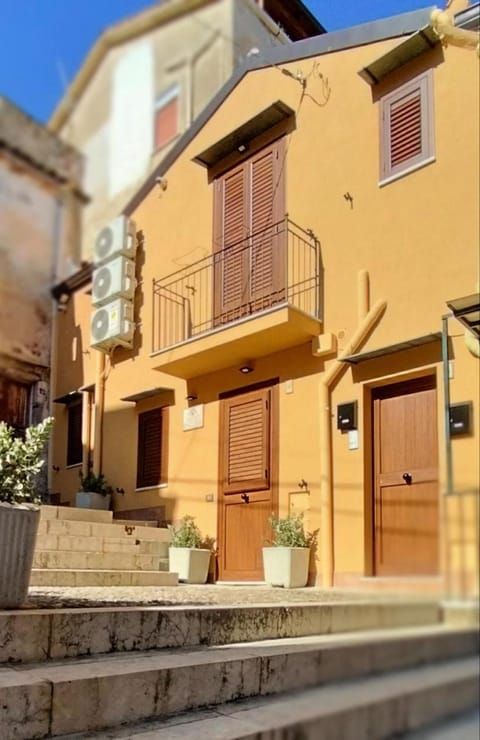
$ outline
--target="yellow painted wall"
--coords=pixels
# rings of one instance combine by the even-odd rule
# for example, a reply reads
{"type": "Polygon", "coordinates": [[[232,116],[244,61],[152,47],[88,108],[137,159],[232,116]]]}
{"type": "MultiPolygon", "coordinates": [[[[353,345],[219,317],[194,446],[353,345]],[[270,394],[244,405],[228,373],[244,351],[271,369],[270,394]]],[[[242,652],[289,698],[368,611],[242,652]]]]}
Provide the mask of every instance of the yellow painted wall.
{"type": "MultiPolygon", "coordinates": [[[[321,476],[319,386],[321,374],[331,363],[312,356],[310,343],[255,360],[255,373],[243,378],[235,366],[187,382],[155,370],[160,358],[152,356],[152,282],[211,253],[212,238],[212,190],[205,171],[192,158],[279,99],[296,111],[296,129],[288,138],[286,161],[287,209],[291,218],[303,228],[312,228],[320,241],[324,270],[324,330],[336,335],[340,353],[358,326],[357,281],[361,268],[369,271],[371,302],[387,300],[387,311],[362,349],[369,350],[439,331],[447,300],[474,292],[478,266],[478,112],[479,108],[478,59],[474,53],[453,47],[431,51],[397,77],[399,82],[431,65],[434,85],[435,162],[379,187],[379,105],[371,89],[356,73],[398,42],[393,40],[284,65],[293,74],[301,73],[307,80],[305,92],[299,82],[273,67],[250,73],[236,88],[166,173],[168,189],[153,188],[132,216],[143,238],[139,295],[140,321],[135,352],[115,351],[107,378],[104,432],[104,471],[113,484],[126,489],[125,497],[115,499],[115,507],[124,510],[162,504],[169,520],[193,513],[205,534],[216,536],[217,505],[205,497],[217,496],[219,392],[279,377],[280,427],[279,512],[295,507],[308,508],[307,519],[311,529],[321,528],[319,497],[321,476]],[[170,411],[169,486],[146,492],[135,492],[137,413],[158,402],[150,400],[136,406],[119,401],[123,396],[158,386],[171,388],[175,399],[170,411]],[[193,391],[205,406],[204,427],[194,431],[181,431],[186,394],[193,391]],[[303,477],[310,493],[305,496],[297,484],[303,477]],[[352,206],[343,195],[351,194],[352,206]]],[[[368,446],[369,388],[384,381],[428,373],[437,374],[440,481],[441,495],[445,490],[442,369],[438,343],[347,368],[332,392],[335,574],[340,580],[370,574],[369,523],[365,503],[369,494],[368,446]],[[333,416],[339,401],[359,401],[359,450],[348,450],[346,436],[336,431],[333,416]]],[[[478,533],[473,524],[478,500],[478,381],[479,361],[466,350],[460,323],[450,320],[454,369],[451,385],[452,401],[474,400],[474,432],[469,438],[452,440],[456,496],[441,506],[442,572],[454,573],[458,590],[464,571],[472,591],[478,550],[478,533]]],[[[59,475],[65,497],[72,500],[74,485],[63,471],[59,475]]],[[[60,356],[67,377],[68,341],[61,338],[60,356]]],[[[56,458],[60,466],[64,451],[58,434],[56,458]]],[[[78,316],[89,309],[73,301],[78,316]]],[[[83,372],[91,378],[91,366],[83,372]]]]}

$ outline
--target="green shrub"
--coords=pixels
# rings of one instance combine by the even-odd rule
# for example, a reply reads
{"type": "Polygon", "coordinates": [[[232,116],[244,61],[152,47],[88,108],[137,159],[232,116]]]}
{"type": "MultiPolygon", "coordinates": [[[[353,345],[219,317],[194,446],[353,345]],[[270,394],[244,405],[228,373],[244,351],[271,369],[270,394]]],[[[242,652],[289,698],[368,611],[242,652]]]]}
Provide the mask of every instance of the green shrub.
{"type": "Polygon", "coordinates": [[[293,514],[283,518],[277,518],[273,515],[270,517],[269,522],[273,531],[273,546],[282,547],[310,547],[315,541],[315,534],[311,533],[304,533],[303,514],[293,514]]]}
{"type": "Polygon", "coordinates": [[[108,484],[104,475],[102,474],[96,476],[90,468],[86,475],[83,475],[81,471],[79,472],[81,491],[98,493],[104,496],[113,492],[113,488],[108,484]]]}
{"type": "Polygon", "coordinates": [[[170,527],[170,532],[171,538],[170,545],[173,547],[200,548],[202,544],[202,535],[192,516],[186,515],[180,521],[179,525],[170,527]]]}
{"type": "Polygon", "coordinates": [[[4,422],[0,422],[0,501],[12,504],[32,503],[37,504],[41,503],[42,498],[35,488],[36,478],[45,461],[41,456],[50,434],[53,424],[53,418],[49,417],[37,425],[26,428],[24,439],[15,436],[14,429],[10,427],[4,422]]]}

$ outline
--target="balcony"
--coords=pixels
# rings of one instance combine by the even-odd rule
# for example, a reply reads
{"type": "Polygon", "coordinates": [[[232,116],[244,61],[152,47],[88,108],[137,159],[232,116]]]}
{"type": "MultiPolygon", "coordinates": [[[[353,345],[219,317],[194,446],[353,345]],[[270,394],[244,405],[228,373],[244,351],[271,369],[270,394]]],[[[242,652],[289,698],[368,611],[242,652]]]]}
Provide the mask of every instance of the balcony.
{"type": "Polygon", "coordinates": [[[217,251],[195,263],[159,280],[155,280],[153,286],[153,354],[158,370],[187,379],[302,344],[321,333],[321,263],[319,242],[312,232],[304,230],[285,217],[281,222],[217,251]]]}

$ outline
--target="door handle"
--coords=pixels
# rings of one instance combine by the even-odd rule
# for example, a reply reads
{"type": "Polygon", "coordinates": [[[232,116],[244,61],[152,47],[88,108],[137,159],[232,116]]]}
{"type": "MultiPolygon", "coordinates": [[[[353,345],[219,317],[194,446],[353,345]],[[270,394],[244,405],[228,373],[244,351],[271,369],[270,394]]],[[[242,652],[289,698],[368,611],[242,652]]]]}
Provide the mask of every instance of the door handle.
{"type": "Polygon", "coordinates": [[[411,474],[407,473],[404,473],[402,477],[406,484],[409,485],[412,483],[412,478],[411,474]]]}
{"type": "Polygon", "coordinates": [[[249,503],[250,500],[248,494],[244,493],[241,494],[241,498],[245,503],[249,503]]]}

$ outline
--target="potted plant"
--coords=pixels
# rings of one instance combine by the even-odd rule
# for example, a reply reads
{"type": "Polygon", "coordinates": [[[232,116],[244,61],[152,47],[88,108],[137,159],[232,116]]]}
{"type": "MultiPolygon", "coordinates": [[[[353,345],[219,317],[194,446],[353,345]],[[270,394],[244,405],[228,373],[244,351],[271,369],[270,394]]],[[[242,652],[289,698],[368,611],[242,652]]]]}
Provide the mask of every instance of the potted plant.
{"type": "Polygon", "coordinates": [[[178,573],[179,581],[187,583],[204,584],[207,579],[211,553],[211,548],[202,547],[203,541],[201,533],[192,516],[186,515],[177,526],[170,526],[169,571],[178,573]]]}
{"type": "Polygon", "coordinates": [[[111,495],[114,489],[107,483],[104,474],[95,475],[90,467],[86,475],[79,471],[81,489],[76,495],[76,507],[81,508],[86,508],[100,510],[110,510],[111,495]]]}
{"type": "Polygon", "coordinates": [[[273,539],[272,546],[263,548],[264,580],[272,586],[282,586],[288,588],[298,588],[303,587],[307,584],[310,553],[310,549],[315,539],[315,534],[305,533],[302,514],[293,514],[283,518],[270,517],[269,521],[273,531],[273,539]]]}
{"type": "Polygon", "coordinates": [[[41,495],[36,488],[36,478],[43,464],[42,453],[49,436],[53,422],[53,418],[47,418],[38,425],[27,428],[24,439],[15,436],[15,431],[4,422],[0,422],[0,608],[18,608],[26,600],[40,515],[41,495]]]}

